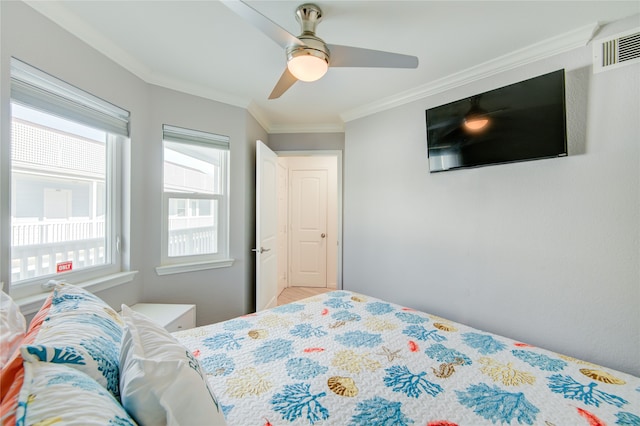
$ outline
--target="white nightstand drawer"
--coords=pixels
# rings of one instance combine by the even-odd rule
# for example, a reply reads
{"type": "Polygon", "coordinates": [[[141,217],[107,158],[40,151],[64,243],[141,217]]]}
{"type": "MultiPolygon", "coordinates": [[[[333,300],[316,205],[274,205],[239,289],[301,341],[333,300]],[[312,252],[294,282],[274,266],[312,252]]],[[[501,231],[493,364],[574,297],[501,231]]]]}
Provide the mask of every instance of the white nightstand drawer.
{"type": "Polygon", "coordinates": [[[160,325],[170,332],[194,328],[196,323],[196,305],[188,304],[166,304],[144,303],[140,303],[130,306],[132,310],[141,313],[160,325]]]}

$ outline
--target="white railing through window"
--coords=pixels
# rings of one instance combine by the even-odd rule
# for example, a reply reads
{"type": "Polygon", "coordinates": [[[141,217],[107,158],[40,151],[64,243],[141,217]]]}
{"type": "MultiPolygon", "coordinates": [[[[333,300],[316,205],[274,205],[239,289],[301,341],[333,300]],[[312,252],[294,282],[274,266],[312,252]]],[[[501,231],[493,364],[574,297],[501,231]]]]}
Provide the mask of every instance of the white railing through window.
{"type": "MultiPolygon", "coordinates": [[[[108,261],[105,248],[105,224],[103,218],[93,219],[21,219],[12,220],[11,278],[13,283],[35,277],[57,273],[56,265],[61,262],[71,261],[73,270],[104,264],[108,261]]],[[[171,221],[172,229],[169,233],[169,256],[177,256],[210,253],[216,253],[218,246],[216,225],[212,226],[212,216],[206,217],[177,217],[171,221]]]]}
{"type": "Polygon", "coordinates": [[[71,261],[73,270],[91,266],[105,264],[105,227],[104,218],[91,219],[87,218],[53,219],[36,219],[14,218],[12,222],[11,237],[12,241],[11,258],[11,268],[12,282],[15,282],[44,275],[54,274],[57,270],[56,265],[64,261],[71,261]]]}
{"type": "Polygon", "coordinates": [[[215,228],[209,226],[197,228],[186,228],[169,231],[168,236],[168,253],[170,257],[179,256],[217,253],[218,242],[217,241],[217,232],[215,228]]]}
{"type": "Polygon", "coordinates": [[[34,219],[13,219],[12,224],[12,247],[31,245],[35,245],[101,238],[105,235],[105,227],[104,218],[92,219],[81,219],[72,218],[70,219],[46,219],[42,220],[34,219]]]}
{"type": "Polygon", "coordinates": [[[29,245],[13,247],[11,253],[11,269],[12,282],[15,282],[44,275],[55,274],[57,270],[56,265],[64,261],[72,261],[73,270],[105,263],[105,242],[104,238],[45,244],[35,246],[29,245]]]}
{"type": "Polygon", "coordinates": [[[215,223],[215,217],[211,215],[200,215],[198,216],[179,216],[169,217],[168,240],[168,256],[173,257],[193,255],[212,254],[216,254],[218,249],[217,234],[217,227],[215,223]]]}

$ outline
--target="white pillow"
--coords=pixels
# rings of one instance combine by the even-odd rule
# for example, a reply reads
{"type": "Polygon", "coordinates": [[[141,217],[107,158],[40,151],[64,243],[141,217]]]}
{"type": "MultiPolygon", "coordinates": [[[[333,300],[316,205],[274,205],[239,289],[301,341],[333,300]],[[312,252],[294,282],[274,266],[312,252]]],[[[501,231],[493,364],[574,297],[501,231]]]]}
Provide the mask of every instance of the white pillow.
{"type": "Polygon", "coordinates": [[[121,315],[125,323],[120,360],[120,391],[121,403],[131,416],[141,425],[225,425],[224,417],[207,381],[199,362],[191,353],[164,329],[145,316],[123,305],[121,315]]]}
{"type": "Polygon", "coordinates": [[[23,357],[30,362],[24,362],[24,381],[18,397],[18,408],[16,414],[16,425],[52,424],[77,425],[86,426],[91,425],[102,426],[106,425],[135,426],[135,422],[130,417],[124,409],[106,389],[86,374],[65,364],[60,364],[36,361],[28,352],[23,350],[23,357]]]}
{"type": "Polygon", "coordinates": [[[10,296],[0,290],[0,369],[4,367],[7,362],[18,348],[21,344],[26,332],[26,322],[17,305],[10,296]]]}

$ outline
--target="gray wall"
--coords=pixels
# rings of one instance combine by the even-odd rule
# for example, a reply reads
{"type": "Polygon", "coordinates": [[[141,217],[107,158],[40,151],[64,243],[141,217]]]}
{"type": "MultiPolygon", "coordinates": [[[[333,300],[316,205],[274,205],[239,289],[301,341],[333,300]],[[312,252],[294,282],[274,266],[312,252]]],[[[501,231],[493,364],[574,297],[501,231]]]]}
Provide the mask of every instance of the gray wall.
{"type": "MultiPolygon", "coordinates": [[[[1,2],[2,36],[1,67],[2,73],[0,110],[2,121],[2,146],[6,147],[10,138],[9,88],[10,60],[13,56],[131,112],[131,137],[127,149],[130,153],[123,172],[131,184],[130,193],[126,194],[125,209],[131,220],[125,227],[124,244],[130,269],[139,271],[134,281],[99,293],[111,306],[118,307],[122,303],[150,302],[197,303],[197,324],[211,323],[249,312],[253,306],[253,259],[250,251],[255,217],[254,198],[254,163],[255,139],[267,140],[266,133],[244,109],[231,106],[147,84],[33,10],[23,2],[1,2]],[[236,260],[232,267],[158,277],[154,269],[160,262],[162,167],[162,127],[164,123],[222,134],[230,137],[231,185],[230,206],[231,228],[230,254],[236,260]]],[[[1,157],[3,171],[0,185],[3,192],[8,190],[8,149],[2,148],[1,157]]],[[[9,207],[2,205],[2,219],[10,217],[9,207]]],[[[3,246],[8,246],[9,234],[2,234],[3,246]]]]}
{"type": "Polygon", "coordinates": [[[640,64],[598,74],[591,74],[591,45],[399,107],[347,123],[345,142],[344,261],[344,288],[383,298],[519,340],[635,374],[640,374],[640,171],[640,90],[639,86],[640,64]],[[566,69],[569,157],[430,174],[427,162],[425,116],[426,109],[562,68],[566,69]]]}
{"type": "Polygon", "coordinates": [[[142,162],[134,164],[145,169],[145,207],[147,211],[146,220],[138,225],[144,227],[145,243],[142,275],[144,279],[142,299],[146,302],[165,303],[197,303],[197,324],[205,324],[226,319],[249,312],[252,277],[248,266],[253,260],[249,249],[247,235],[254,226],[251,207],[254,203],[251,195],[254,184],[249,171],[254,169],[250,152],[254,147],[248,142],[247,123],[249,116],[244,109],[235,107],[156,86],[150,86],[150,137],[146,142],[146,154],[142,162]],[[155,267],[160,265],[162,217],[162,124],[167,124],[230,136],[230,255],[235,261],[232,267],[160,276],[156,274],[155,267]]]}

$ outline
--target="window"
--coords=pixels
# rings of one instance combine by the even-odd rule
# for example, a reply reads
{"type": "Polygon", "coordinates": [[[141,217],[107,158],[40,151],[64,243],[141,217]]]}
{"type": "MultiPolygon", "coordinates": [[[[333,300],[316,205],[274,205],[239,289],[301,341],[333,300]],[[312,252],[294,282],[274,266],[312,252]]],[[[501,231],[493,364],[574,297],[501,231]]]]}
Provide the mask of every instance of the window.
{"type": "Polygon", "coordinates": [[[63,279],[70,282],[79,283],[120,272],[121,259],[118,249],[121,225],[120,203],[121,191],[120,167],[123,141],[128,137],[128,112],[123,110],[20,61],[11,58],[11,197],[9,201],[11,214],[11,252],[9,269],[10,289],[15,298],[41,292],[41,285],[51,279],[63,279]]]}
{"type": "MultiPolygon", "coordinates": [[[[205,132],[164,125],[163,130],[164,173],[163,198],[163,265],[199,263],[202,269],[211,267],[228,266],[228,179],[229,141],[228,137],[205,132]]],[[[176,271],[169,268],[157,268],[158,273],[170,273],[176,271]]]]}

